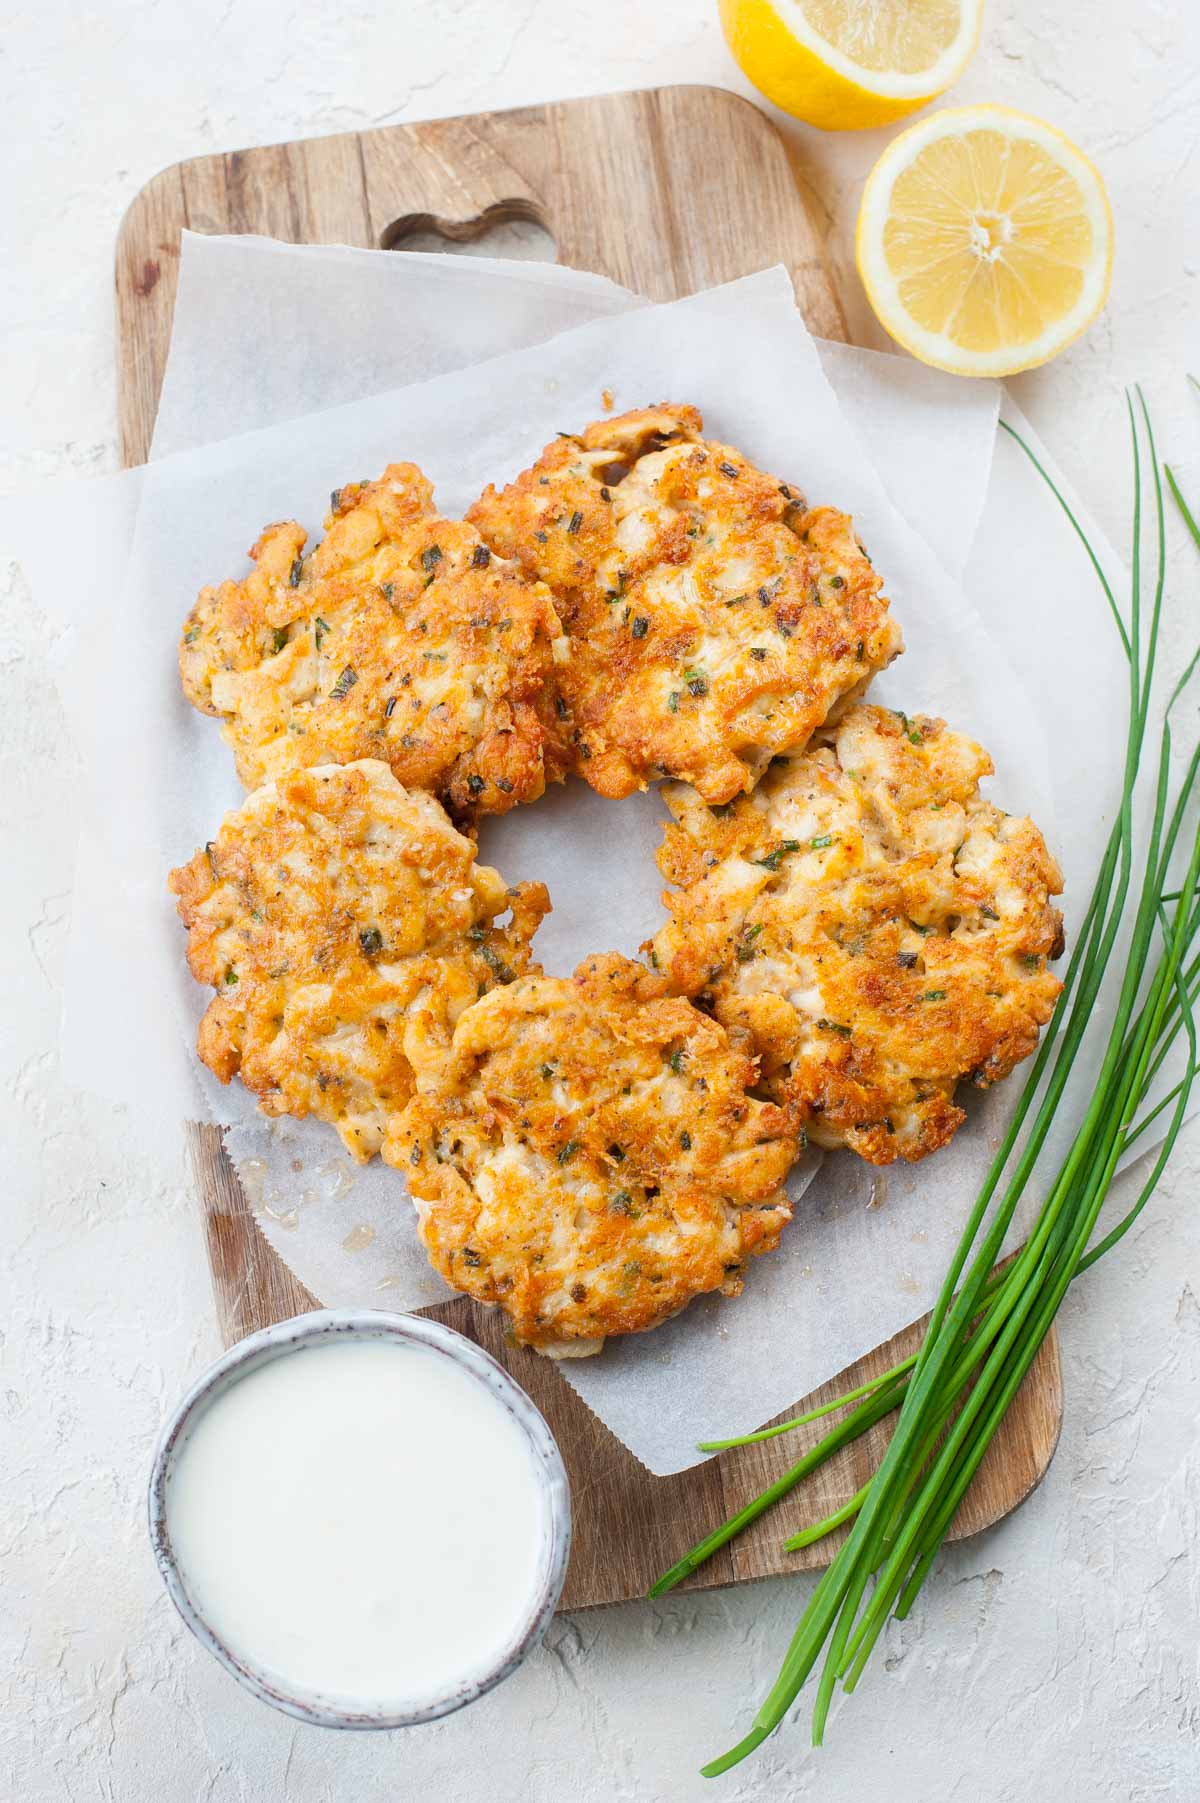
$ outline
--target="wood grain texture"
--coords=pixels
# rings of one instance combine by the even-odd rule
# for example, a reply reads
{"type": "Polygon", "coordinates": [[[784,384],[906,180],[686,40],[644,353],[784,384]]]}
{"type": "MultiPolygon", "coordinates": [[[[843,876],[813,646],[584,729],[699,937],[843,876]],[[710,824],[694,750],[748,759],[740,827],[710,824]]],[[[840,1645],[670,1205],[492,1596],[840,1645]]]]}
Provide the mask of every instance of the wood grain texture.
{"type": "MultiPolygon", "coordinates": [[[[792,177],[782,140],[754,106],[718,89],[678,87],[404,126],[199,158],[164,171],[139,194],[123,222],[116,253],[121,435],[125,464],[142,462],[148,451],[169,340],[182,230],[261,233],[289,241],[397,248],[411,232],[435,229],[450,239],[471,239],[500,218],[534,219],[555,237],[560,262],[597,271],[663,301],[783,261],[809,327],[822,336],[845,339],[844,319],[815,228],[792,177]]],[[[504,1345],[496,1314],[462,1298],[428,1311],[484,1345],[535,1398],[561,1446],[572,1483],[576,1538],[562,1607],[575,1608],[633,1598],[695,1541],[785,1471],[820,1434],[820,1425],[726,1454],[676,1478],[654,1479],[571,1391],[548,1360],[504,1345]]],[[[221,1327],[227,1341],[319,1304],[267,1246],[214,1127],[188,1128],[221,1327]]],[[[1062,1421],[1061,1372],[1053,1334],[1038,1357],[955,1520],[953,1538],[997,1521],[1030,1493],[1051,1461],[1062,1421]]],[[[824,1467],[690,1580],[696,1589],[822,1565],[836,1537],[794,1555],[781,1552],[782,1538],[837,1508],[861,1486],[887,1441],[882,1425],[824,1467]]],[[[791,1416],[863,1382],[906,1356],[919,1341],[919,1322],[784,1413],[791,1416]]]]}

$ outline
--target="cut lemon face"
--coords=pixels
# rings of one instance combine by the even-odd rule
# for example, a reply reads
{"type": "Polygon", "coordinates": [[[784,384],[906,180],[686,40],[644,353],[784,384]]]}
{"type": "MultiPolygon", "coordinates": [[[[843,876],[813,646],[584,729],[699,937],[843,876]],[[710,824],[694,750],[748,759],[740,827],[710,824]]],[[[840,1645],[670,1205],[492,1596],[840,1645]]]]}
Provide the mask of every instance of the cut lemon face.
{"type": "Polygon", "coordinates": [[[1113,234],[1110,208],[1102,179],[1092,163],[1066,137],[1042,121],[998,105],[945,110],[908,129],[889,146],[868,178],[859,213],[856,244],[858,267],[874,312],[890,335],[923,362],[964,375],[1005,376],[1046,362],[1084,331],[1104,306],[1111,280],[1113,234]]]}
{"type": "Polygon", "coordinates": [[[826,130],[873,128],[902,118],[946,90],[961,74],[976,47],[984,0],[720,0],[720,16],[727,41],[742,70],[761,92],[791,115],[826,130]]]}

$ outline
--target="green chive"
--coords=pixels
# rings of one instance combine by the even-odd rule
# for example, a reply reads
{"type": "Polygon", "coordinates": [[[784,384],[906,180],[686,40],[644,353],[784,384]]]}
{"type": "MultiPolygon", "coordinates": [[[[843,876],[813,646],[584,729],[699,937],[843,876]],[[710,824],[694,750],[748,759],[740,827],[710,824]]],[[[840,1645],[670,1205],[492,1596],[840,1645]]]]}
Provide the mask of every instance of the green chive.
{"type": "Polygon", "coordinates": [[[754,923],[743,928],[736,950],[737,962],[748,963],[755,957],[754,943],[763,930],[763,923],[754,923]]]}
{"type": "MultiPolygon", "coordinates": [[[[1199,651],[1165,705],[1147,825],[1134,795],[1149,728],[1166,579],[1164,495],[1150,420],[1140,393],[1128,402],[1134,473],[1133,570],[1128,618],[1123,617],[1096,555],[1063,498],[1017,432],[1004,426],[1046,480],[1089,556],[1118,630],[1130,674],[1122,798],[1076,938],[1059,1002],[972,1210],[915,1357],[825,1407],[857,1406],[789,1471],[665,1572],[652,1594],[670,1589],[839,1449],[891,1413],[896,1415],[883,1459],[851,1501],[791,1539],[806,1544],[846,1522],[850,1532],[812,1593],[773,1685],[745,1738],[702,1770],[711,1778],[739,1763],[781,1724],[824,1653],[813,1709],[813,1740],[820,1744],[837,1681],[853,1690],[887,1622],[908,1615],[965,1495],[1074,1278],[1117,1245],[1154,1193],[1184,1120],[1200,1062],[1194,1006],[1200,991],[1200,834],[1188,805],[1200,776],[1200,742],[1192,747],[1172,800],[1172,707],[1200,659],[1199,651]],[[1093,1236],[1121,1156],[1167,1105],[1171,1111],[1166,1137],[1131,1209],[1102,1239],[1093,1236]],[[1095,1072],[1073,1118],[1074,1137],[1055,1170],[1038,1163],[1079,1060],[1095,1072]],[[1023,1248],[1001,1269],[996,1262],[1019,1202],[1031,1183],[1042,1200],[1023,1248]],[[1144,455],[1151,471],[1157,559],[1144,598],[1141,533],[1144,455]],[[1165,1100],[1143,1113],[1158,1071],[1174,1046],[1185,1052],[1184,1073],[1165,1100]],[[1102,987],[1115,954],[1120,982],[1111,1001],[1102,987]]],[[[1168,486],[1198,547],[1200,531],[1168,470],[1168,486]]]]}
{"type": "Polygon", "coordinates": [[[757,861],[759,865],[772,871],[777,871],[784,856],[793,854],[801,848],[800,841],[791,839],[783,841],[769,853],[757,861]]]}

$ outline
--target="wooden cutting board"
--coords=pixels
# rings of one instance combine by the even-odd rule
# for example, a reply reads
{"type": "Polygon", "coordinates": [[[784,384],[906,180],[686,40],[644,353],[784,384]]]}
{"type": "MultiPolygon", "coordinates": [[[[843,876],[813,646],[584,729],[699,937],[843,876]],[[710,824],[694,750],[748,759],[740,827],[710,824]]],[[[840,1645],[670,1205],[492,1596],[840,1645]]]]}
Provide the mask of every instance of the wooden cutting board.
{"type": "MultiPolygon", "coordinates": [[[[553,235],[561,263],[597,271],[655,299],[670,300],[782,261],[790,270],[804,318],[819,336],[846,339],[844,316],[825,261],[821,238],[794,178],[782,139],[756,107],[719,89],[676,87],[375,130],[199,158],[166,169],[139,193],[122,224],[116,258],[121,432],[126,465],[146,459],[168,346],[182,230],[264,234],[288,241],[396,249],[415,231],[468,241],[501,220],[535,220],[553,235]]],[[[571,1476],[576,1538],[562,1607],[573,1608],[634,1598],[687,1548],[782,1473],[818,1437],[818,1427],[726,1454],[675,1478],[654,1479],[572,1392],[549,1361],[502,1344],[497,1314],[462,1299],[429,1311],[484,1345],[533,1396],[555,1432],[571,1476]]],[[[191,1127],[189,1133],[222,1329],[227,1341],[320,1304],[287,1270],[262,1237],[214,1127],[191,1127]]],[[[1032,1369],[956,1518],[953,1538],[976,1532],[1002,1518],[1035,1488],[1055,1452],[1062,1412],[1060,1363],[1053,1334],[1032,1369]]],[[[780,1552],[782,1538],[836,1508],[862,1485],[887,1442],[881,1426],[835,1459],[693,1577],[698,1588],[822,1565],[836,1538],[791,1555],[780,1552]]],[[[786,1414],[800,1412],[893,1365],[919,1343],[918,1324],[870,1353],[786,1414]]]]}

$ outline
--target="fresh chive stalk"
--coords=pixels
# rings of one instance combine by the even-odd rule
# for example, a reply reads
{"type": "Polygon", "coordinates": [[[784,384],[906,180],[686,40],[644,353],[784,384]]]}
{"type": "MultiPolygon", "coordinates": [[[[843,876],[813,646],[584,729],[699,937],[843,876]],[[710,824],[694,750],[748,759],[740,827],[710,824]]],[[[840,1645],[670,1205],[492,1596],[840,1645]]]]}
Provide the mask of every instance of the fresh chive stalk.
{"type": "MultiPolygon", "coordinates": [[[[841,1507],[783,1543],[795,1550],[848,1523],[851,1529],[810,1597],[776,1679],[745,1738],[702,1770],[714,1778],[740,1762],[774,1731],[823,1657],[813,1706],[813,1743],[820,1745],[836,1685],[853,1690],[888,1619],[907,1615],[1014,1396],[1043,1344],[1071,1281],[1119,1242],[1152,1196],[1183,1124],[1199,1063],[1194,1013],[1200,981],[1200,834],[1191,805],[1200,769],[1198,743],[1173,787],[1171,713],[1200,656],[1197,650],[1163,709],[1148,826],[1135,828],[1134,796],[1150,724],[1166,579],[1164,489],[1149,415],[1140,391],[1127,399],[1133,470],[1133,548],[1129,613],[1125,618],[1092,545],[1063,495],[1019,434],[1005,426],[1055,495],[1085,549],[1116,624],[1128,667],[1129,701],[1120,805],[1066,971],[1062,994],[947,1272],[918,1353],[873,1380],[792,1420],[738,1438],[706,1443],[704,1451],[769,1439],[843,1408],[850,1411],[769,1488],[685,1555],[649,1591],[655,1597],[672,1588],[842,1447],[891,1414],[897,1415],[886,1451],[871,1479],[841,1507]],[[1097,1242],[1094,1232],[1121,1157],[1169,1109],[1162,1145],[1130,1211],[1097,1242]],[[1099,1074],[1057,1172],[1046,1174],[1037,1165],[1073,1069],[1082,1050],[1101,1053],[1099,1074]],[[1036,1170],[1043,1199],[1026,1242],[1006,1265],[996,1266],[1005,1235],[1036,1170]],[[1143,582],[1143,458],[1151,471],[1153,582],[1143,582]],[[1145,1111],[1161,1066],[1183,1041],[1184,1070],[1167,1095],[1145,1111]],[[1114,971],[1121,976],[1114,1001],[1100,1004],[1102,986],[1114,971]]],[[[1200,530],[1168,465],[1165,480],[1198,549],[1200,530]]]]}

